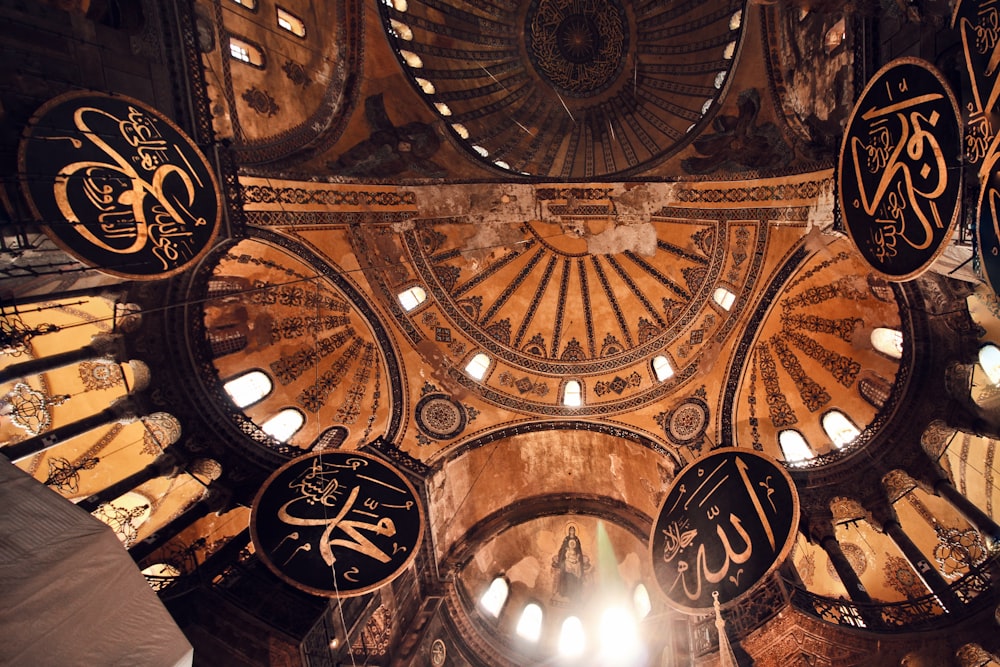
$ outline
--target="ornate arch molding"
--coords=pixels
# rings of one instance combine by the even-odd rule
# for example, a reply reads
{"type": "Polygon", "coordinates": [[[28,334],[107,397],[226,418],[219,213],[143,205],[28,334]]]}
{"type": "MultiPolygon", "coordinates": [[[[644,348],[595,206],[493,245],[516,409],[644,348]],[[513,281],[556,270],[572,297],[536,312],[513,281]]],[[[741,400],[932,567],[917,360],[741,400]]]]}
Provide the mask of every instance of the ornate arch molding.
{"type": "Polygon", "coordinates": [[[251,227],[244,238],[226,240],[208,253],[196,268],[171,281],[164,295],[164,304],[156,311],[165,332],[164,346],[158,351],[157,358],[163,358],[163,367],[155,371],[155,377],[166,378],[171,400],[183,403],[212,429],[212,438],[224,443],[226,448],[253,462],[265,472],[304,452],[274,440],[230,403],[215,370],[200,310],[217,262],[237,244],[249,238],[274,245],[296,255],[339,289],[365,319],[377,341],[385,363],[391,412],[385,433],[379,434],[387,441],[395,441],[402,429],[404,408],[403,371],[387,329],[377,313],[353,284],[334,267],[294,240],[266,230],[251,227]],[[247,446],[249,440],[256,446],[247,446]]]}

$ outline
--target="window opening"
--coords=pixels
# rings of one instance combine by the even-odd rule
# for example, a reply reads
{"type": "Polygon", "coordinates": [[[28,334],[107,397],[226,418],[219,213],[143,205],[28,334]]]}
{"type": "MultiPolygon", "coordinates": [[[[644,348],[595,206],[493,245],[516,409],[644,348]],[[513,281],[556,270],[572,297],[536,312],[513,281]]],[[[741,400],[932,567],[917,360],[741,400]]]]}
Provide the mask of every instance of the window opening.
{"type": "Polygon", "coordinates": [[[243,374],[225,383],[223,387],[239,408],[245,408],[259,401],[270,393],[273,387],[273,383],[267,374],[257,369],[243,374]]]}
{"type": "Polygon", "coordinates": [[[477,353],[470,361],[465,368],[466,372],[472,377],[477,380],[482,380],[490,366],[491,360],[489,356],[483,353],[477,353]]]}
{"type": "Polygon", "coordinates": [[[841,411],[833,410],[825,414],[822,419],[822,425],[824,430],[833,443],[835,447],[841,448],[855,440],[861,434],[856,425],[845,415],[841,411]]]}
{"type": "Polygon", "coordinates": [[[277,23],[279,27],[291,33],[300,38],[304,38],[306,34],[306,28],[304,22],[299,18],[280,7],[276,7],[277,17],[277,23]]]}
{"type": "Polygon", "coordinates": [[[498,617],[509,592],[509,587],[506,580],[502,577],[497,577],[491,583],[489,587],[483,594],[480,599],[480,605],[494,618],[498,617]]]}
{"type": "Polygon", "coordinates": [[[788,429],[778,432],[778,438],[779,446],[785,461],[791,463],[798,462],[814,458],[814,453],[801,433],[793,429],[788,429]]]}
{"type": "Polygon", "coordinates": [[[262,424],[261,429],[266,433],[282,443],[286,442],[298,431],[302,428],[305,420],[304,416],[299,410],[292,408],[286,408],[262,424]]]}

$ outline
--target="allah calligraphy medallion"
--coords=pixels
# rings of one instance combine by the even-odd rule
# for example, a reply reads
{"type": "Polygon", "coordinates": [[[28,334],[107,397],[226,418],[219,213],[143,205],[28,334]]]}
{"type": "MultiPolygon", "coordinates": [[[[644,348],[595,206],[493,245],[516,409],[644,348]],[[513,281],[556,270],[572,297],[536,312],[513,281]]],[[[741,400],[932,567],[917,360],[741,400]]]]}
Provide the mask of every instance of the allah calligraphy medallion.
{"type": "Polygon", "coordinates": [[[37,219],[53,242],[80,261],[112,275],[139,280],[167,277],[188,268],[208,250],[217,234],[221,215],[221,196],[210,165],[191,140],[167,118],[134,99],[91,92],[74,92],[54,98],[41,107],[29,123],[19,147],[19,166],[22,188],[37,219]]]}
{"type": "Polygon", "coordinates": [[[253,544],[262,561],[278,576],[292,585],[311,594],[332,597],[349,597],[363,594],[389,582],[410,564],[419,548],[424,528],[423,510],[414,487],[399,472],[371,455],[337,450],[320,452],[297,458],[275,471],[262,487],[254,501],[250,525],[253,544]]]}
{"type": "Polygon", "coordinates": [[[961,185],[961,132],[956,101],[942,75],[927,62],[914,58],[900,58],[884,66],[868,84],[853,111],[841,149],[838,173],[840,205],[846,228],[855,245],[872,268],[888,280],[905,281],[916,277],[929,267],[946,246],[959,216],[961,185]]]}
{"type": "Polygon", "coordinates": [[[777,461],[753,450],[730,448],[714,451],[690,464],[673,482],[659,511],[649,540],[655,577],[671,606],[688,613],[699,614],[713,611],[713,594],[718,593],[720,603],[724,605],[745,597],[767,578],[784,560],[793,546],[799,519],[799,505],[797,493],[788,473],[777,461]]]}

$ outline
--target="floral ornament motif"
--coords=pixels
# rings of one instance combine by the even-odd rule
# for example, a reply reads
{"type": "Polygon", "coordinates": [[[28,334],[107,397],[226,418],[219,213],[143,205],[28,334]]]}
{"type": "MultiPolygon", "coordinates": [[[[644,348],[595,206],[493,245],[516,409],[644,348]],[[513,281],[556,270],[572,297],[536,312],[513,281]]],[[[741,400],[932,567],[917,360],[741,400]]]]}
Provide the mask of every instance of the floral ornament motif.
{"type": "MultiPolygon", "coordinates": [[[[854,571],[859,577],[867,570],[868,560],[862,548],[855,544],[849,542],[845,542],[840,544],[842,552],[854,571]]],[[[832,560],[827,560],[827,571],[830,576],[836,580],[840,579],[839,575],[833,565],[832,560]]]]}
{"type": "Polygon", "coordinates": [[[290,60],[286,60],[281,68],[288,79],[298,86],[306,87],[313,82],[308,76],[303,66],[290,60]]]}
{"type": "Polygon", "coordinates": [[[90,391],[107,389],[124,384],[124,375],[119,364],[110,360],[87,360],[79,363],[78,368],[80,378],[86,389],[90,391]]]}
{"type": "Polygon", "coordinates": [[[886,559],[883,569],[887,585],[908,598],[918,598],[928,593],[927,589],[919,579],[908,561],[900,557],[889,555],[886,559]]]}
{"type": "Polygon", "coordinates": [[[272,118],[280,109],[275,100],[270,94],[254,86],[243,92],[242,98],[248,105],[252,109],[258,113],[272,118]]]}

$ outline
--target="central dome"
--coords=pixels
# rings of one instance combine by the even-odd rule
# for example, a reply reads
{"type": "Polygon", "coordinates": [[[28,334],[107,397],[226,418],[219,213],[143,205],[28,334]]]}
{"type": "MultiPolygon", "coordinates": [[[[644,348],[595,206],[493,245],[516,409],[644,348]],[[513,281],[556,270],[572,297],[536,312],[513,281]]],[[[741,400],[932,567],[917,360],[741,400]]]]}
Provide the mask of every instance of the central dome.
{"type": "Polygon", "coordinates": [[[628,3],[621,0],[499,0],[487,3],[470,0],[385,0],[380,5],[384,25],[402,67],[432,111],[440,117],[453,139],[478,160],[510,173],[567,181],[611,178],[636,172],[680,149],[723,96],[741,35],[742,0],[687,0],[675,3],[628,3]]]}
{"type": "Polygon", "coordinates": [[[628,51],[628,27],[626,14],[621,4],[615,0],[579,0],[567,3],[556,0],[534,0],[529,7],[525,37],[528,55],[537,72],[557,90],[567,95],[584,97],[597,94],[608,88],[622,72],[628,51]]]}

